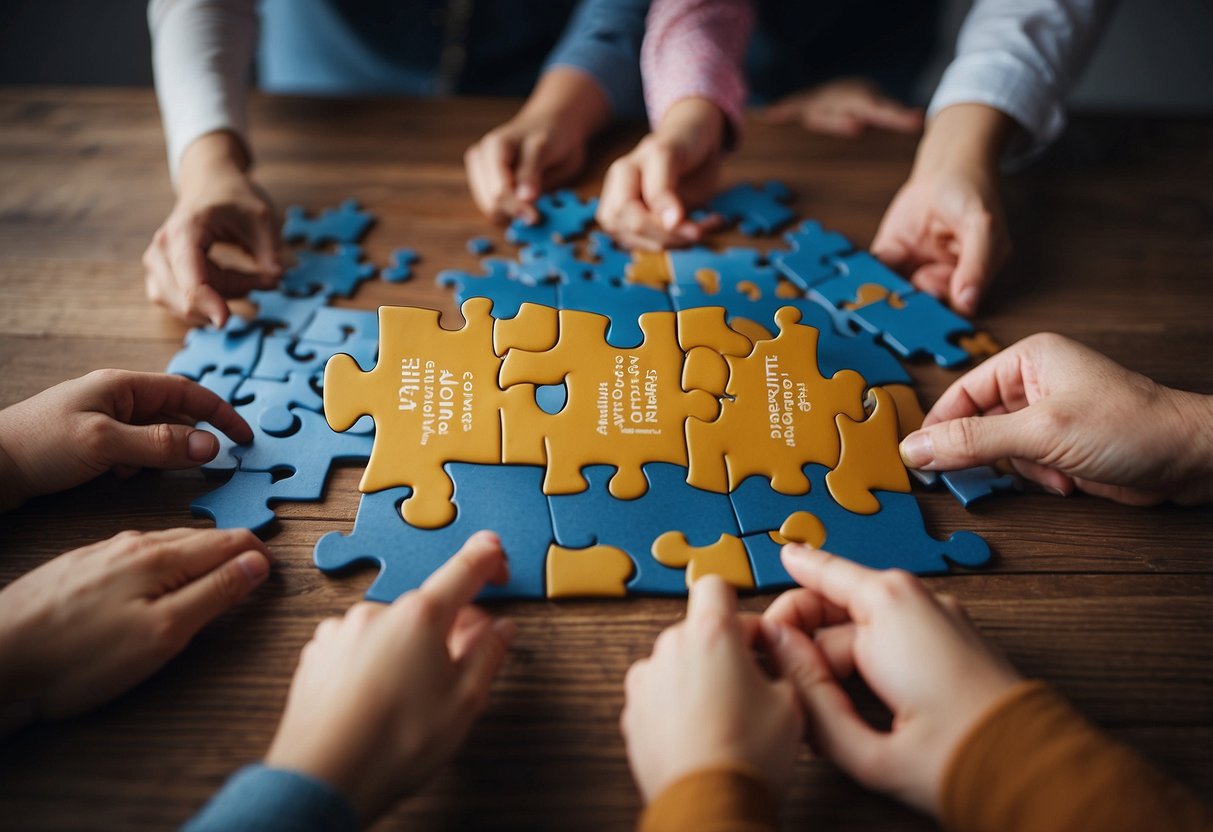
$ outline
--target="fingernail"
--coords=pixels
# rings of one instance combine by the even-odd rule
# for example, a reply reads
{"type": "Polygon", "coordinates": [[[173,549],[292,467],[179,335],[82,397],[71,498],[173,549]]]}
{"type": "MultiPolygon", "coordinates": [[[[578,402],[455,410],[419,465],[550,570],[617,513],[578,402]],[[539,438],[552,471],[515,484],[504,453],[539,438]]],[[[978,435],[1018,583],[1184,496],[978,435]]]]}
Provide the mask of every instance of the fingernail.
{"type": "Polygon", "coordinates": [[[500,540],[497,534],[490,530],[480,530],[473,535],[474,539],[478,542],[494,545],[500,545],[500,540]]]}
{"type": "Polygon", "coordinates": [[[1047,492],[1055,496],[1062,497],[1066,497],[1067,495],[1064,491],[1053,486],[1047,486],[1043,486],[1047,492]]]}
{"type": "Polygon", "coordinates": [[[511,619],[505,618],[498,618],[492,622],[492,628],[497,635],[504,641],[508,643],[512,642],[517,634],[517,626],[511,619]]]}
{"type": "Polygon", "coordinates": [[[899,449],[902,460],[907,467],[918,469],[929,469],[934,461],[934,452],[933,441],[929,433],[922,431],[917,431],[906,437],[900,444],[899,449]]]}
{"type": "Polygon", "coordinates": [[[673,207],[667,207],[662,213],[662,220],[663,224],[667,230],[671,230],[675,228],[679,221],[679,213],[677,209],[673,207]]]}
{"type": "Polygon", "coordinates": [[[215,437],[207,431],[195,430],[187,437],[187,453],[190,460],[197,462],[205,462],[211,460],[218,451],[218,443],[215,437]]]}
{"type": "Polygon", "coordinates": [[[516,192],[516,198],[525,201],[530,201],[535,199],[538,195],[535,187],[530,184],[522,184],[517,187],[516,192]]]}
{"type": "Polygon", "coordinates": [[[958,296],[958,303],[962,310],[971,314],[975,310],[978,298],[978,292],[976,287],[969,286],[961,290],[958,296]]]}
{"type": "Polygon", "coordinates": [[[237,563],[246,576],[252,581],[257,582],[265,578],[269,571],[269,561],[265,556],[258,552],[249,551],[244,553],[238,557],[237,563]]]}

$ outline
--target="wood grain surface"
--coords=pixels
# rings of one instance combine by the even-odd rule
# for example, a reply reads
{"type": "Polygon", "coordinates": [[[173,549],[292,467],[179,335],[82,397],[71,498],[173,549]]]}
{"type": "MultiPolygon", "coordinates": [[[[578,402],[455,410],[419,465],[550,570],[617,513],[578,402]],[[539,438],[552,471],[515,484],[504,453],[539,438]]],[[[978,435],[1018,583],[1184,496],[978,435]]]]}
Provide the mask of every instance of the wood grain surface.
{"type": "MultiPolygon", "coordinates": [[[[1127,508],[1084,497],[1061,499],[1038,494],[994,502],[968,514],[942,493],[920,499],[933,532],[970,528],[986,536],[998,554],[990,569],[931,580],[966,603],[977,623],[1027,674],[1048,679],[1102,726],[1208,797],[1213,794],[1213,515],[1209,509],[1127,508]]],[[[251,600],[218,621],[154,679],[90,716],[33,727],[0,742],[0,828],[128,830],[175,827],[194,812],[236,767],[259,759],[271,737],[297,656],[318,621],[354,603],[373,577],[365,570],[333,580],[311,567],[311,545],[322,532],[353,527],[358,470],[340,470],[323,504],[285,504],[269,542],[278,559],[273,577],[251,600]]],[[[1213,197],[1209,121],[1079,119],[1049,155],[1006,183],[1015,254],[978,320],[1004,345],[1042,329],[1071,335],[1170,385],[1213,393],[1213,197]]],[[[10,90],[0,90],[0,407],[102,365],[159,371],[181,344],[185,328],[144,301],[139,255],[173,204],[156,106],[150,91],[10,90]]],[[[625,829],[639,810],[617,725],[624,671],[684,609],[674,600],[499,604],[520,626],[520,637],[486,712],[455,762],[380,825],[383,829],[625,829]]],[[[368,284],[351,305],[417,304],[453,311],[452,299],[432,278],[442,268],[475,266],[463,244],[484,233],[512,252],[473,209],[460,160],[465,147],[512,112],[517,102],[257,99],[252,113],[260,179],[279,203],[322,207],[353,195],[380,218],[365,244],[371,260],[384,265],[392,248],[411,245],[423,257],[410,284],[368,284]]],[[[914,140],[878,134],[847,142],[752,123],[744,149],[726,164],[725,181],[782,179],[796,192],[795,209],[866,245],[911,162],[914,140]]],[[[0,582],[5,583],[60,553],[124,530],[204,525],[186,506],[209,486],[198,472],[141,475],[123,484],[104,479],[0,517],[0,582]]],[[[863,789],[805,752],[783,815],[787,829],[931,828],[931,822],[863,789]]],[[[596,143],[589,172],[574,184],[584,195],[596,192],[607,163],[640,135],[636,125],[596,143]]],[[[924,401],[932,401],[957,374],[915,366],[924,401]]],[[[761,595],[742,604],[756,610],[771,600],[761,595]]]]}

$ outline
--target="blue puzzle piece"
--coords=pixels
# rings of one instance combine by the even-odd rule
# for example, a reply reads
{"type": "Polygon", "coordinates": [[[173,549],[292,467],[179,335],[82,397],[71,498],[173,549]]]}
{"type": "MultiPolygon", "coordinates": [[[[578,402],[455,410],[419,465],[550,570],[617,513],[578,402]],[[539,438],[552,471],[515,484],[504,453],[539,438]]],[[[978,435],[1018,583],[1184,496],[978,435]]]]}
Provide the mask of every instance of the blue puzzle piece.
{"type": "Polygon", "coordinates": [[[250,328],[248,322],[233,316],[227,322],[223,328],[218,330],[212,327],[190,329],[185,338],[185,347],[172,357],[166,372],[198,379],[210,370],[227,371],[238,371],[246,375],[250,373],[257,362],[265,332],[259,327],[250,328]]]}
{"type": "Polygon", "coordinates": [[[539,221],[530,226],[519,220],[513,221],[506,231],[506,238],[510,242],[521,246],[571,240],[584,232],[595,216],[598,201],[596,197],[583,202],[571,190],[563,190],[540,196],[535,205],[539,215],[539,221]]]}
{"type": "Polygon", "coordinates": [[[764,293],[774,293],[778,281],[776,268],[766,263],[759,251],[747,248],[730,248],[723,252],[716,252],[701,245],[686,249],[667,251],[673,285],[679,287],[700,285],[698,274],[705,270],[713,271],[718,275],[721,286],[733,286],[742,281],[750,281],[764,293]]]}
{"type": "Polygon", "coordinates": [[[948,489],[962,506],[967,508],[973,503],[989,497],[998,492],[1016,492],[1022,490],[1022,485],[1017,478],[1009,474],[1001,474],[992,466],[979,466],[971,468],[939,473],[939,477],[948,489]]]}
{"type": "Polygon", "coordinates": [[[557,287],[559,308],[596,313],[608,317],[610,321],[607,334],[607,342],[618,348],[636,347],[645,339],[637,320],[641,314],[656,311],[671,311],[670,297],[665,293],[645,286],[634,284],[615,285],[604,281],[582,278],[557,287]]]}
{"type": "Polygon", "coordinates": [[[468,252],[476,256],[482,256],[490,253],[493,249],[493,244],[487,237],[479,236],[468,240],[466,247],[468,252]]]}
{"type": "Polygon", "coordinates": [[[351,339],[340,343],[317,342],[301,339],[297,340],[281,336],[268,336],[252,374],[254,378],[284,381],[292,374],[298,374],[322,384],[322,372],[330,357],[339,352],[351,355],[364,370],[370,371],[376,364],[378,345],[376,341],[351,339]]]}
{"type": "Polygon", "coordinates": [[[249,300],[257,305],[258,309],[256,323],[277,325],[281,333],[298,336],[312,319],[317,311],[325,306],[328,299],[323,295],[304,297],[289,296],[277,290],[255,290],[249,293],[249,300]]]}
{"type": "Polygon", "coordinates": [[[275,481],[272,472],[247,472],[238,470],[220,487],[195,499],[190,506],[192,514],[211,518],[217,528],[247,528],[253,531],[259,531],[275,519],[275,513],[269,504],[287,501],[319,501],[323,495],[323,482],[301,478],[290,476],[275,481]]]}
{"type": "Polygon", "coordinates": [[[786,186],[778,182],[768,182],[760,189],[748,183],[740,184],[714,197],[707,205],[708,209],[729,219],[738,221],[740,230],[747,235],[772,234],[796,216],[784,203],[792,196],[786,186]]]}
{"type": "MultiPolygon", "coordinates": [[[[803,469],[810,482],[809,493],[801,495],[783,495],[773,490],[763,477],[748,477],[729,495],[740,529],[750,551],[757,581],[761,571],[765,582],[782,572],[777,556],[771,561],[769,547],[777,548],[766,533],[778,530],[787,517],[797,511],[807,511],[820,519],[826,531],[824,549],[872,568],[901,568],[919,574],[946,573],[949,561],[967,567],[984,565],[990,557],[989,545],[978,535],[965,531],[955,532],[946,540],[938,540],[927,533],[917,501],[912,494],[880,491],[874,492],[882,508],[872,515],[857,515],[838,505],[830,494],[825,482],[828,468],[809,463],[803,469]],[[764,550],[761,558],[754,556],[755,549],[764,550]]],[[[758,588],[771,589],[792,584],[757,582],[758,588]]]]}
{"type": "Polygon", "coordinates": [[[587,255],[595,260],[593,272],[596,278],[618,284],[625,280],[627,268],[632,263],[631,254],[618,248],[610,236],[600,231],[595,231],[590,233],[586,251],[587,255]]]}
{"type": "Polygon", "coordinates": [[[281,286],[283,291],[290,295],[303,296],[320,294],[350,297],[361,282],[371,278],[376,273],[373,265],[361,262],[362,249],[355,245],[340,245],[332,254],[309,251],[297,251],[297,263],[286,271],[281,286]]]}
{"type": "Polygon", "coordinates": [[[329,343],[344,343],[348,341],[369,341],[378,342],[378,312],[371,310],[362,310],[331,307],[325,307],[318,310],[302,334],[302,338],[307,341],[329,343]]]}
{"type": "Polygon", "coordinates": [[[570,243],[560,243],[548,242],[535,244],[521,249],[519,253],[519,261],[514,267],[512,275],[516,280],[531,285],[548,282],[566,283],[593,276],[594,264],[577,259],[574,245],[570,243]]]}
{"type": "Polygon", "coordinates": [[[966,351],[950,341],[950,337],[973,332],[972,326],[968,321],[952,312],[931,296],[921,292],[914,292],[903,296],[904,308],[893,308],[886,299],[851,311],[852,319],[881,338],[886,344],[902,357],[909,358],[925,354],[933,356],[936,363],[944,367],[957,367],[969,361],[970,357],[966,351]]]}
{"type": "Polygon", "coordinates": [[[239,468],[244,471],[272,471],[284,468],[293,469],[300,482],[309,481],[323,483],[333,462],[366,462],[369,458],[373,443],[373,434],[351,432],[339,433],[331,430],[322,414],[309,410],[296,408],[292,410],[298,420],[297,430],[285,436],[273,436],[256,427],[254,441],[247,445],[234,446],[230,452],[239,462],[239,468]]]}
{"type": "Polygon", "coordinates": [[[668,531],[683,531],[691,546],[704,546],[716,542],[722,534],[738,535],[739,530],[727,495],[705,491],[686,484],[686,467],[662,463],[648,463],[643,469],[650,487],[642,497],[632,500],[619,500],[610,495],[607,484],[615,472],[614,466],[596,465],[582,469],[590,488],[577,494],[548,496],[556,543],[571,548],[583,548],[597,544],[613,546],[625,551],[635,563],[636,571],[628,586],[630,593],[683,596],[687,591],[685,570],[666,567],[652,557],[651,546],[660,535],[668,531]]]}
{"type": "Polygon", "coordinates": [[[240,370],[231,371],[209,370],[197,380],[200,385],[213,392],[225,401],[231,402],[237,389],[246,377],[240,370]]]}
{"type": "Polygon", "coordinates": [[[445,270],[437,276],[438,285],[455,287],[457,301],[461,304],[470,297],[486,297],[493,301],[493,315],[497,318],[510,318],[516,316],[522,303],[530,302],[553,307],[557,306],[557,287],[553,284],[528,285],[511,277],[514,264],[507,260],[490,258],[481,262],[489,270],[486,274],[476,275],[456,270],[445,270]]]}
{"type": "Polygon", "coordinates": [[[395,283],[408,281],[412,276],[411,265],[418,261],[419,257],[414,250],[407,248],[403,248],[393,251],[391,256],[392,266],[382,269],[380,276],[384,281],[395,283]]]}
{"type": "Polygon", "coordinates": [[[545,560],[554,535],[543,488],[543,467],[449,463],[445,467],[455,485],[456,520],[441,529],[421,530],[408,525],[401,516],[400,504],[412,491],[406,486],[363,495],[352,534],[330,533],[317,540],[313,560],[322,571],[330,572],[363,563],[377,563],[381,571],[365,595],[368,600],[391,602],[404,593],[418,587],[462,546],[470,535],[485,528],[497,533],[509,560],[510,581],[502,587],[487,586],[480,598],[545,598],[545,560]]]}
{"type": "Polygon", "coordinates": [[[841,273],[811,287],[808,294],[828,305],[839,307],[845,303],[855,301],[861,286],[868,284],[878,285],[901,297],[915,291],[912,285],[867,252],[857,252],[837,260],[841,273]]]}
{"type": "Polygon", "coordinates": [[[829,311],[815,301],[803,298],[783,299],[783,304],[793,306],[801,311],[801,323],[818,329],[817,359],[819,370],[824,377],[831,377],[841,369],[851,369],[859,373],[870,386],[889,384],[912,384],[912,378],[891,351],[878,343],[869,333],[840,331],[829,311]]]}
{"type": "Polygon", "coordinates": [[[536,403],[544,412],[553,415],[559,413],[564,407],[567,401],[567,386],[564,384],[536,385],[534,396],[536,403]]]}
{"type": "Polygon", "coordinates": [[[308,244],[315,246],[329,242],[346,243],[357,243],[374,222],[374,215],[361,211],[356,200],[350,199],[342,202],[338,209],[326,209],[315,219],[308,218],[303,208],[296,205],[288,207],[283,228],[283,238],[290,242],[306,238],[308,244]]]}
{"type": "Polygon", "coordinates": [[[291,410],[296,407],[321,412],[323,408],[323,397],[312,384],[310,372],[291,372],[286,380],[247,378],[236,390],[232,401],[241,407],[243,416],[248,420],[248,413],[253,413],[257,425],[268,434],[282,436],[292,432],[297,420],[291,410]]]}
{"type": "Polygon", "coordinates": [[[774,253],[770,256],[771,261],[786,278],[803,290],[807,290],[838,273],[836,257],[852,250],[852,244],[841,233],[824,231],[820,223],[811,220],[805,222],[797,229],[785,235],[785,239],[791,244],[791,250],[774,253]]]}
{"type": "Polygon", "coordinates": [[[686,285],[670,285],[670,299],[676,311],[693,308],[718,306],[726,309],[726,320],[730,322],[736,318],[745,318],[761,325],[774,336],[779,331],[774,319],[777,310],[789,304],[790,299],[778,297],[773,291],[761,293],[756,300],[750,294],[722,281],[719,291],[710,293],[698,284],[686,285]]]}

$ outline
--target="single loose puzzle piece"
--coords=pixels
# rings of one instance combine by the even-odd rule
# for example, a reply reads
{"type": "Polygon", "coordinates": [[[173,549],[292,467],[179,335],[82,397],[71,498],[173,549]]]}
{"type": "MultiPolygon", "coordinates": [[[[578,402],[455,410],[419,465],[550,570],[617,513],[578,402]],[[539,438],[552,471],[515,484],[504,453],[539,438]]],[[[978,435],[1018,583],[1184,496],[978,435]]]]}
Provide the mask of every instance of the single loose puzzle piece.
{"type": "Polygon", "coordinates": [[[280,333],[295,336],[299,335],[306,327],[319,309],[324,308],[328,299],[322,295],[307,297],[293,297],[276,290],[255,290],[249,293],[249,300],[258,306],[256,324],[261,325],[278,325],[280,333]]]}
{"type": "Polygon", "coordinates": [[[653,543],[652,551],[655,559],[668,567],[685,568],[687,589],[701,577],[711,574],[717,575],[737,589],[753,589],[755,585],[746,549],[741,539],[732,535],[721,535],[717,542],[699,548],[690,545],[681,531],[672,531],[664,534],[653,543]]]}
{"type": "Polygon", "coordinates": [[[270,504],[287,501],[298,502],[317,501],[322,498],[324,481],[293,475],[275,480],[272,472],[236,470],[228,481],[216,489],[195,499],[190,506],[192,514],[213,519],[217,528],[246,528],[256,532],[269,525],[276,517],[270,504]]]}
{"type": "Polygon", "coordinates": [[[810,220],[805,222],[797,229],[785,235],[785,239],[792,245],[790,250],[771,254],[771,261],[789,280],[804,291],[840,273],[835,258],[852,250],[852,243],[839,233],[825,231],[819,222],[810,220]]]}
{"type": "Polygon", "coordinates": [[[632,260],[625,270],[625,282],[664,291],[670,284],[672,280],[672,273],[668,253],[664,251],[649,251],[637,250],[632,253],[632,260]]]}
{"type": "Polygon", "coordinates": [[[547,468],[544,489],[547,494],[575,493],[587,487],[579,469],[597,463],[614,464],[618,469],[609,489],[619,499],[632,499],[643,494],[648,486],[641,469],[647,461],[687,465],[687,449],[682,436],[686,418],[711,419],[720,411],[717,398],[703,391],[683,391],[681,382],[684,354],[679,347],[675,313],[654,312],[641,316],[639,323],[645,339],[638,346],[622,349],[611,346],[606,339],[607,317],[571,310],[559,311],[560,333],[555,347],[542,353],[511,349],[502,362],[500,381],[503,390],[519,384],[552,384],[565,381],[569,400],[558,415],[546,415],[536,408],[521,414],[508,407],[503,414],[502,460],[531,460],[537,443],[543,442],[547,468]]]}
{"type": "Polygon", "coordinates": [[[593,272],[597,279],[604,280],[617,284],[622,283],[625,279],[629,268],[633,262],[631,254],[618,248],[610,236],[600,231],[590,232],[586,250],[587,255],[595,260],[593,272]]]}
{"type": "Polygon", "coordinates": [[[507,260],[488,258],[481,263],[488,270],[482,276],[456,270],[447,270],[440,273],[437,278],[438,285],[455,287],[457,301],[462,304],[473,298],[486,298],[492,301],[493,314],[502,318],[516,317],[523,303],[530,303],[553,307],[557,306],[557,287],[551,283],[529,285],[518,280],[513,275],[514,264],[507,260]]]}
{"type": "Polygon", "coordinates": [[[788,494],[803,493],[809,487],[802,471],[804,463],[815,462],[832,467],[838,464],[841,447],[834,417],[841,413],[857,420],[863,418],[864,379],[854,371],[844,370],[827,379],[818,370],[816,355],[818,330],[800,324],[800,310],[787,306],[776,313],[780,334],[774,339],[757,342],[747,357],[727,356],[730,375],[726,392],[733,398],[722,403],[719,419],[711,422],[691,417],[685,425],[689,458],[688,483],[704,489],[726,493],[754,474],[767,476],[776,490],[788,494]]]}
{"type": "Polygon", "coordinates": [[[826,482],[832,496],[839,505],[857,514],[870,514],[881,509],[874,491],[910,492],[909,477],[898,452],[898,426],[896,405],[891,395],[878,386],[868,391],[874,402],[872,414],[862,421],[854,420],[843,414],[837,416],[837,425],[842,447],[838,465],[826,476],[826,482]]]}
{"type": "Polygon", "coordinates": [[[211,327],[190,329],[185,338],[185,348],[172,357],[167,368],[167,373],[178,374],[197,380],[212,369],[220,372],[237,371],[246,375],[252,372],[260,353],[264,332],[261,328],[250,328],[247,322],[232,316],[221,330],[211,327]]]}
{"type": "Polygon", "coordinates": [[[969,362],[969,354],[948,339],[956,336],[971,333],[973,328],[968,321],[952,312],[930,295],[917,291],[903,296],[904,308],[895,308],[886,300],[851,311],[852,319],[881,338],[889,347],[903,357],[910,358],[924,354],[932,356],[938,365],[950,368],[969,362]]]}
{"type": "Polygon", "coordinates": [[[393,251],[391,256],[392,266],[382,269],[380,276],[385,282],[398,283],[410,280],[412,276],[411,266],[418,261],[419,257],[415,251],[409,248],[403,248],[393,251]]]}
{"type": "Polygon", "coordinates": [[[496,384],[502,360],[494,353],[492,303],[484,298],[472,298],[460,307],[466,324],[460,330],[445,330],[439,326],[439,311],[404,307],[380,307],[380,358],[373,371],[363,372],[352,357],[338,353],[325,366],[324,407],[330,426],[337,431],[348,430],[360,416],[370,415],[376,423],[374,449],[359,488],[365,493],[407,484],[415,491],[404,503],[404,518],[416,527],[435,528],[449,523],[454,518],[453,485],[441,466],[446,462],[501,463],[501,409],[506,400],[496,384]]]}
{"type": "Polygon", "coordinates": [[[381,571],[365,595],[370,600],[388,602],[415,588],[462,547],[468,537],[484,528],[496,532],[508,559],[510,578],[506,585],[486,587],[480,598],[544,598],[546,561],[553,540],[551,521],[541,486],[543,470],[536,467],[450,463],[445,470],[453,482],[457,512],[451,523],[439,529],[420,529],[401,520],[401,504],[410,499],[410,488],[394,488],[363,495],[352,534],[330,533],[317,540],[313,561],[326,573],[362,563],[378,563],[381,571]]]}
{"type": "Polygon", "coordinates": [[[640,316],[649,312],[671,312],[670,297],[665,293],[645,286],[625,284],[616,286],[604,281],[585,278],[575,278],[558,287],[558,306],[562,309],[575,310],[603,315],[610,319],[606,342],[618,348],[639,346],[643,338],[639,323],[640,316]]]}
{"type": "Polygon", "coordinates": [[[792,197],[786,186],[778,182],[768,182],[760,189],[748,183],[737,185],[713,198],[707,205],[708,210],[738,222],[741,232],[751,236],[774,233],[794,218],[793,212],[783,204],[792,197]]]}
{"type": "Polygon", "coordinates": [[[607,597],[624,597],[627,593],[627,582],[634,571],[633,561],[625,552],[611,546],[593,546],[582,549],[569,549],[553,543],[548,552],[546,563],[546,589],[548,598],[607,597]]]}
{"type": "Polygon", "coordinates": [[[750,477],[730,495],[750,558],[757,585],[761,589],[775,589],[794,585],[779,562],[779,544],[768,533],[781,529],[789,518],[798,511],[808,512],[820,520],[827,532],[820,548],[873,568],[902,568],[917,574],[933,574],[947,571],[949,562],[968,567],[985,565],[991,554],[987,543],[972,532],[955,532],[948,539],[939,540],[927,533],[918,503],[911,493],[876,492],[881,510],[869,515],[854,514],[839,506],[830,494],[825,482],[828,469],[818,465],[807,465],[804,470],[812,485],[805,495],[791,496],[778,493],[761,477],[750,477]]]}
{"type": "Polygon", "coordinates": [[[1022,491],[1022,484],[1018,478],[1010,474],[1002,474],[991,466],[978,466],[971,468],[939,473],[939,477],[948,489],[962,506],[967,508],[972,504],[1000,492],[1005,493],[1022,491]]]}
{"type": "Polygon", "coordinates": [[[669,531],[682,531],[692,545],[709,545],[724,535],[737,535],[739,530],[727,495],[701,490],[687,484],[685,467],[664,463],[649,463],[642,469],[649,486],[642,496],[633,500],[619,500],[611,496],[607,485],[615,470],[609,465],[597,465],[586,468],[583,472],[589,484],[588,489],[578,494],[548,496],[555,538],[562,547],[580,549],[597,544],[615,547],[630,555],[636,566],[636,573],[629,583],[629,591],[642,594],[685,595],[686,578],[682,571],[662,564],[653,558],[652,547],[657,538],[669,531]]]}
{"type": "Polygon", "coordinates": [[[563,190],[540,196],[535,205],[540,218],[534,225],[528,225],[520,220],[515,220],[506,231],[506,240],[517,245],[529,245],[571,240],[584,232],[593,219],[596,211],[598,201],[596,197],[583,202],[571,190],[563,190]]]}
{"type": "Polygon", "coordinates": [[[357,243],[374,222],[374,215],[361,211],[356,200],[349,199],[342,202],[338,209],[326,209],[315,219],[308,218],[303,208],[296,205],[288,207],[283,228],[283,238],[289,242],[306,239],[309,245],[315,246],[330,242],[345,243],[357,243]]]}
{"type": "Polygon", "coordinates": [[[362,249],[355,245],[340,245],[333,254],[310,251],[300,251],[296,253],[297,263],[287,270],[281,284],[282,290],[288,294],[299,296],[311,296],[318,293],[343,297],[350,297],[360,284],[374,276],[375,268],[369,263],[361,262],[362,249]]]}
{"type": "Polygon", "coordinates": [[[477,236],[468,240],[466,247],[468,252],[476,256],[483,256],[493,251],[493,242],[484,236],[477,236]]]}

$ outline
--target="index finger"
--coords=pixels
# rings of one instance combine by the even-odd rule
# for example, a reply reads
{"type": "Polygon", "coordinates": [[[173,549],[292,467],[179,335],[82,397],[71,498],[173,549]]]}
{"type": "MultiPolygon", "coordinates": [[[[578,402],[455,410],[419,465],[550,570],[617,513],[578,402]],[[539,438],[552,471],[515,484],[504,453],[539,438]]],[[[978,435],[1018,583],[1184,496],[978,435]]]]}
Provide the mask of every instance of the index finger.
{"type": "Polygon", "coordinates": [[[229,403],[212,391],[189,379],[180,376],[155,373],[132,373],[128,377],[126,386],[132,396],[133,405],[130,415],[131,421],[144,422],[164,416],[183,417],[194,422],[207,422],[221,431],[234,441],[243,444],[254,439],[251,428],[229,403]]]}
{"type": "Polygon", "coordinates": [[[1017,344],[992,356],[952,383],[924,417],[922,428],[939,422],[988,413],[1018,410],[1027,404],[1021,351],[1017,344]]]}
{"type": "Polygon", "coordinates": [[[837,607],[847,612],[852,620],[859,624],[867,623],[868,617],[866,608],[862,601],[862,587],[880,573],[832,554],[800,544],[785,545],[781,553],[782,563],[791,576],[804,588],[815,591],[837,607]]]}
{"type": "Polygon", "coordinates": [[[728,583],[717,575],[706,575],[693,583],[689,590],[687,616],[687,621],[703,618],[721,618],[736,619],[737,604],[736,593],[728,583]]]}
{"type": "Polygon", "coordinates": [[[418,591],[434,602],[437,609],[438,626],[444,633],[450,629],[460,609],[471,603],[488,582],[501,583],[509,577],[505,558],[499,538],[491,532],[481,531],[468,538],[463,547],[440,568],[427,578],[418,591]]]}

